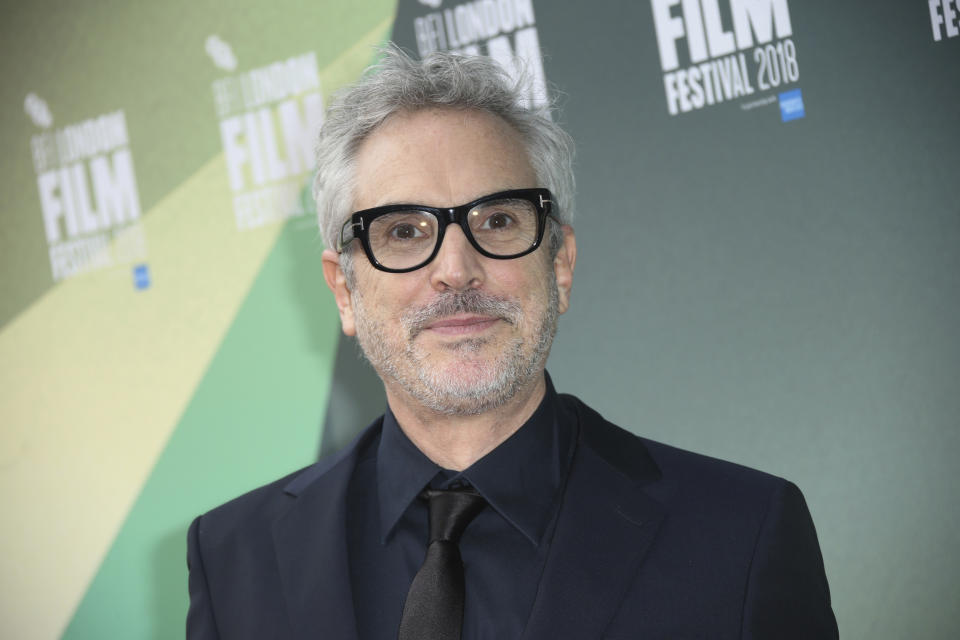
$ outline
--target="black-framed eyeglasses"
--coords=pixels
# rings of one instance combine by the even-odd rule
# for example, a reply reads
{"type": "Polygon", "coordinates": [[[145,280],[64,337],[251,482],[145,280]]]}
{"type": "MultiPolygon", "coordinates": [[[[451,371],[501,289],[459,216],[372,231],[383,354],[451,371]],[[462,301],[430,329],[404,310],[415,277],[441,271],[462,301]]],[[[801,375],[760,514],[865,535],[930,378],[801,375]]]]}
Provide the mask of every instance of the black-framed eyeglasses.
{"type": "Polygon", "coordinates": [[[338,248],[340,253],[349,242],[359,238],[371,264],[379,270],[396,273],[413,271],[426,265],[438,254],[448,224],[457,224],[471,244],[479,253],[489,258],[512,259],[529,254],[539,246],[543,237],[547,217],[551,214],[552,196],[546,188],[508,190],[491,194],[457,207],[441,208],[415,204],[387,205],[355,212],[341,229],[338,248]]]}

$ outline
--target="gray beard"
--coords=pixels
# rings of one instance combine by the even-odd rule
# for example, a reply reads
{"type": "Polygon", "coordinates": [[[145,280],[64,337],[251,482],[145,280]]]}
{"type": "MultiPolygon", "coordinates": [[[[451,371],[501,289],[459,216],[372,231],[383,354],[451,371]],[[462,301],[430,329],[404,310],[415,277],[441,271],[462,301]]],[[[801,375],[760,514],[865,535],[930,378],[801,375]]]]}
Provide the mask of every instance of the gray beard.
{"type": "MultiPolygon", "coordinates": [[[[539,318],[528,319],[538,323],[532,348],[525,350],[522,337],[517,336],[491,363],[492,375],[485,375],[474,380],[451,379],[425,362],[428,356],[415,346],[414,340],[432,321],[458,313],[471,313],[495,317],[519,328],[524,321],[522,307],[515,300],[490,295],[477,290],[445,293],[424,307],[407,310],[400,318],[405,340],[402,347],[383,339],[387,334],[385,328],[371,318],[365,309],[363,297],[355,291],[354,300],[358,339],[363,353],[384,381],[392,380],[427,409],[446,415],[477,415],[505,405],[525,386],[543,371],[557,328],[558,310],[558,296],[554,273],[549,269],[548,298],[546,308],[539,318]],[[401,366],[403,362],[410,363],[413,369],[401,366]]],[[[449,348],[461,353],[476,353],[488,342],[486,338],[472,338],[453,343],[449,348]]]]}

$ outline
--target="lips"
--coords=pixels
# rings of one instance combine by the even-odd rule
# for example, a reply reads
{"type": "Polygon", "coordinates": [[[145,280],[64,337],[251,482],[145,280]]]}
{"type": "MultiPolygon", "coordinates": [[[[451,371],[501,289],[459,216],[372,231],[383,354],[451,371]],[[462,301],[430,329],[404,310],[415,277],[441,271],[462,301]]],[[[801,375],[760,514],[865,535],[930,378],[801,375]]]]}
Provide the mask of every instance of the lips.
{"type": "Polygon", "coordinates": [[[468,291],[457,291],[445,292],[423,306],[410,308],[404,311],[400,318],[402,326],[406,329],[409,339],[413,341],[421,332],[429,330],[435,335],[448,335],[452,336],[476,334],[484,331],[497,322],[502,321],[511,325],[517,325],[522,315],[522,309],[516,300],[492,295],[483,291],[473,289],[468,291]]]}
{"type": "Polygon", "coordinates": [[[460,315],[444,317],[436,320],[428,324],[425,329],[441,335],[460,335],[480,332],[484,331],[499,321],[499,318],[490,316],[469,314],[471,315],[460,315]]]}

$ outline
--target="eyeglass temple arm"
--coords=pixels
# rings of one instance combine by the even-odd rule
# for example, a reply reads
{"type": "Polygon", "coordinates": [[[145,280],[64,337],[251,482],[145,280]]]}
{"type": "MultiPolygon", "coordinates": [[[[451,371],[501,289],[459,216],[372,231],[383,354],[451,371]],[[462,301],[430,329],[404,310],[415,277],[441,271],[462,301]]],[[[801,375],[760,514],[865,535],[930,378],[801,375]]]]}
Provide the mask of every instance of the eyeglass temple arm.
{"type": "MultiPolygon", "coordinates": [[[[362,217],[359,222],[348,222],[344,224],[338,237],[338,243],[337,252],[341,254],[346,244],[343,240],[343,231],[349,226],[352,230],[357,228],[359,226],[360,231],[363,231],[364,225],[362,217]]],[[[350,239],[350,241],[356,239],[355,233],[350,239]]]]}

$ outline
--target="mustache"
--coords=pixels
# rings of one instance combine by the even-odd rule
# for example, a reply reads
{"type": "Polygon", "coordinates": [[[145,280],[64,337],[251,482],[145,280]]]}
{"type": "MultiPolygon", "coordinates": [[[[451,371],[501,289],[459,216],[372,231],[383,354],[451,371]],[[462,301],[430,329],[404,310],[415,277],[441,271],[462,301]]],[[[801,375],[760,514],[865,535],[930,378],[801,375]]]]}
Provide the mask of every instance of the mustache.
{"type": "Polygon", "coordinates": [[[412,339],[431,323],[437,320],[448,316],[465,313],[489,316],[501,319],[512,325],[517,325],[522,316],[522,310],[519,303],[509,298],[496,296],[475,289],[461,292],[452,291],[442,294],[426,305],[404,312],[401,317],[401,322],[412,339]]]}

